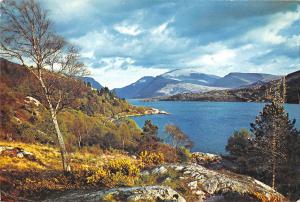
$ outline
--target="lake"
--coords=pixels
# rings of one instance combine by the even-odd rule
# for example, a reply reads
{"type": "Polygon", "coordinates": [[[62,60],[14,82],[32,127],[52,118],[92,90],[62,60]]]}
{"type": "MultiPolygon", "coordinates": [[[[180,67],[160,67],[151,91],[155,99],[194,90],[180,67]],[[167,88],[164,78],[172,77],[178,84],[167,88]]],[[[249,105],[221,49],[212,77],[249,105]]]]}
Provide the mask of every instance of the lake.
{"type": "MultiPolygon", "coordinates": [[[[153,123],[159,127],[159,136],[163,137],[165,124],[176,124],[183,132],[187,134],[194,143],[193,151],[198,151],[214,153],[225,153],[225,146],[227,143],[228,138],[235,130],[239,130],[242,128],[246,128],[250,129],[250,123],[255,121],[255,118],[263,108],[265,104],[261,103],[233,102],[182,102],[178,101],[174,102],[168,101],[148,102],[144,102],[140,100],[134,100],[132,99],[128,101],[135,106],[147,106],[152,107],[169,112],[171,115],[150,115],[138,117],[132,117],[141,128],[144,124],[145,120],[150,119],[153,123]]],[[[300,105],[294,104],[286,104],[285,108],[289,114],[290,119],[296,119],[296,127],[300,130],[300,105]]]]}

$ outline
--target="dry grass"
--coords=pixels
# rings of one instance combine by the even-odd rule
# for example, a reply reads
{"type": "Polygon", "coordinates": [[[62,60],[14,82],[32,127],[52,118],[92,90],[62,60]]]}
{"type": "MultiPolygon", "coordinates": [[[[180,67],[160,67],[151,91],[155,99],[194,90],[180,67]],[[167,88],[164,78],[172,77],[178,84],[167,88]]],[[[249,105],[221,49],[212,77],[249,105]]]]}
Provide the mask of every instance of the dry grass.
{"type": "MultiPolygon", "coordinates": [[[[99,169],[101,166],[106,165],[115,160],[119,160],[132,162],[132,164],[136,164],[137,160],[119,152],[118,151],[103,153],[96,152],[92,153],[85,150],[74,152],[69,154],[72,171],[71,173],[65,173],[62,168],[61,158],[59,149],[54,147],[38,144],[32,144],[17,142],[10,142],[0,141],[0,146],[18,148],[24,151],[32,153],[35,157],[34,160],[23,157],[22,158],[5,152],[0,155],[0,181],[3,198],[7,201],[18,201],[18,197],[22,197],[31,198],[35,200],[41,200],[50,194],[68,190],[71,190],[96,188],[94,184],[88,183],[87,178],[93,174],[95,170],[99,169]]],[[[116,179],[116,184],[118,184],[118,179],[116,179]]]]}
{"type": "MultiPolygon", "coordinates": [[[[30,153],[34,154],[36,158],[44,164],[42,165],[37,162],[31,161],[25,158],[13,157],[8,156],[0,155],[0,169],[3,170],[26,171],[30,171],[49,170],[53,170],[62,171],[62,166],[60,153],[58,148],[51,147],[46,145],[36,144],[23,143],[19,142],[10,142],[0,141],[0,146],[12,147],[19,148],[30,153]]],[[[97,154],[90,153],[86,151],[80,151],[78,152],[70,153],[69,155],[71,163],[71,167],[75,168],[81,167],[84,165],[90,167],[97,167],[107,162],[112,159],[120,158],[129,159],[135,162],[135,159],[123,154],[117,152],[102,154],[101,155],[97,154]]]]}

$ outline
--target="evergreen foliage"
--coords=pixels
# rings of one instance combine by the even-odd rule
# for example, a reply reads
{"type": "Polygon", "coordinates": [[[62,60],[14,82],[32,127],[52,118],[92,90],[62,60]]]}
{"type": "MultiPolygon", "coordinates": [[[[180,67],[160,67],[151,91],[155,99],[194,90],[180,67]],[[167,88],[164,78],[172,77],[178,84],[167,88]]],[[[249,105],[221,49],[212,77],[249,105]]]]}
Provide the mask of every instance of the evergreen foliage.
{"type": "Polygon", "coordinates": [[[287,113],[284,108],[285,94],[285,79],[282,80],[282,85],[278,85],[275,89],[269,89],[269,96],[273,101],[265,106],[262,111],[256,118],[255,122],[251,124],[251,130],[252,134],[245,130],[238,131],[234,132],[233,136],[229,138],[226,149],[232,156],[237,157],[235,161],[238,165],[241,173],[248,174],[253,176],[265,182],[274,188],[294,199],[298,198],[300,195],[300,176],[299,172],[300,164],[300,154],[299,150],[300,146],[300,132],[295,127],[295,120],[291,121],[287,113]]]}

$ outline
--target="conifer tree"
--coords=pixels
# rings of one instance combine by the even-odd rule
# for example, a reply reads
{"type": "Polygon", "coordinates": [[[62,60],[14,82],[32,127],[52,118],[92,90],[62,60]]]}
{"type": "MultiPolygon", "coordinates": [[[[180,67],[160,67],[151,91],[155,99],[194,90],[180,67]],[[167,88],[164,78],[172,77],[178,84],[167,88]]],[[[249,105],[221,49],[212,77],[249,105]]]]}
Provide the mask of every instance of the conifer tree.
{"type": "Polygon", "coordinates": [[[291,143],[290,140],[297,136],[297,131],[294,126],[296,120],[290,121],[287,113],[284,108],[285,96],[286,91],[285,84],[285,77],[277,85],[274,90],[270,90],[273,94],[272,103],[266,104],[262,111],[256,119],[255,123],[251,123],[251,130],[255,136],[254,140],[259,154],[262,158],[261,164],[264,165],[267,171],[270,171],[272,181],[271,184],[274,189],[276,188],[276,180],[278,176],[281,166],[288,164],[289,155],[288,148],[291,143]]]}

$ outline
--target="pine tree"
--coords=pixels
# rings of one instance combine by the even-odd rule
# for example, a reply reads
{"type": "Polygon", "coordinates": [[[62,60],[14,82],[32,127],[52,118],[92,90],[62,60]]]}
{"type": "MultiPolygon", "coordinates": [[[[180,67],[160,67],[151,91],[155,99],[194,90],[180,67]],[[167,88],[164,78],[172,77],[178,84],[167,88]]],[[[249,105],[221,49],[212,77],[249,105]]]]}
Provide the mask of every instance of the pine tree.
{"type": "Polygon", "coordinates": [[[273,102],[265,106],[263,110],[257,118],[254,124],[251,124],[252,130],[255,136],[255,140],[258,149],[263,158],[263,164],[269,169],[267,170],[271,169],[272,179],[272,187],[275,188],[276,175],[277,169],[279,165],[285,163],[287,156],[287,135],[290,135],[288,130],[291,123],[286,112],[284,110],[283,106],[273,102]]]}
{"type": "Polygon", "coordinates": [[[256,119],[255,123],[251,123],[251,130],[255,137],[255,143],[262,160],[261,164],[265,166],[266,170],[270,172],[272,180],[272,186],[275,190],[276,186],[276,180],[278,176],[280,169],[281,165],[287,165],[290,156],[288,148],[291,143],[290,140],[297,136],[297,131],[294,126],[295,120],[290,122],[288,115],[285,110],[283,105],[285,101],[285,78],[283,78],[282,82],[278,83],[276,87],[273,91],[272,103],[266,104],[262,111],[256,119]]]}

